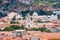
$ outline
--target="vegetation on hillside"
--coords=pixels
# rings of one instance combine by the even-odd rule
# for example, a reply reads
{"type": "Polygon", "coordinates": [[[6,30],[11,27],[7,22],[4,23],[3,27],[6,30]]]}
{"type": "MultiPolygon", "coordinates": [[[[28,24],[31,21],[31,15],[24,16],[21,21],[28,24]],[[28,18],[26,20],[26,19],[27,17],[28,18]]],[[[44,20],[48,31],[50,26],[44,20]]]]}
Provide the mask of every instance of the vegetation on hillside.
{"type": "Polygon", "coordinates": [[[57,4],[60,3],[60,0],[35,0],[35,3],[34,1],[33,6],[41,6],[39,5],[48,6],[52,6],[57,4]]]}
{"type": "Polygon", "coordinates": [[[12,26],[7,27],[2,30],[0,28],[0,31],[12,31],[17,30],[24,29],[24,28],[23,24],[22,26],[14,25],[10,25],[12,26]]]}
{"type": "Polygon", "coordinates": [[[52,32],[50,30],[44,27],[38,28],[26,28],[22,25],[23,26],[14,25],[10,25],[12,26],[7,27],[2,30],[0,28],[0,31],[10,31],[19,30],[23,29],[21,30],[32,31],[36,31],[47,32],[52,32]]]}
{"type": "MultiPolygon", "coordinates": [[[[53,6],[59,8],[60,8],[60,0],[34,0],[35,2],[31,4],[26,5],[28,4],[23,4],[18,2],[15,0],[10,0],[10,2],[3,4],[2,5],[2,0],[0,0],[0,5],[1,3],[0,7],[2,11],[8,11],[7,12],[11,11],[15,12],[17,9],[17,12],[23,13],[21,14],[24,16],[28,13],[32,14],[34,11],[35,11],[40,15],[51,15],[53,13],[49,12],[46,12],[42,10],[38,9],[37,10],[32,10],[32,11],[28,9],[24,11],[19,11],[22,10],[22,9],[17,8],[22,6],[28,8],[26,7],[33,6],[41,6],[39,5],[46,6],[53,6]]],[[[2,12],[0,12],[0,17],[2,17],[6,16],[6,14],[2,14],[2,12]]],[[[6,12],[4,12],[4,13],[5,13],[6,12]]]]}

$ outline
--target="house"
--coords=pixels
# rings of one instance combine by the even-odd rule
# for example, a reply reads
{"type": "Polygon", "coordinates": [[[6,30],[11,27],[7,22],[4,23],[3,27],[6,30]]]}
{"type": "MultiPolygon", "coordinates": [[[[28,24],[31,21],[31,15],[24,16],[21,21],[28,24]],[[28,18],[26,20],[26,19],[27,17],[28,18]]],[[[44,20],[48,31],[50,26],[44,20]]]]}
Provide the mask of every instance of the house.
{"type": "Polygon", "coordinates": [[[13,12],[11,12],[7,14],[8,19],[11,21],[12,19],[16,20],[20,20],[23,19],[22,15],[18,14],[20,13],[13,12]]]}

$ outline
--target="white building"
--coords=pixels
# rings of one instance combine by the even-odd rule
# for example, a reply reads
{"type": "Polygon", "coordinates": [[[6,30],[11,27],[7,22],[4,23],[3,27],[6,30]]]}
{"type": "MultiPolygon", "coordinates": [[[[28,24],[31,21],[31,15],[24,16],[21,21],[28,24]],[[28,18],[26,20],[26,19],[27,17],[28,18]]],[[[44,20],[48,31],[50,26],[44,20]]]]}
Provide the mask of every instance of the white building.
{"type": "Polygon", "coordinates": [[[20,14],[15,12],[11,12],[7,14],[7,16],[10,21],[15,17],[16,20],[22,20],[24,18],[20,15],[18,15],[20,14]]]}
{"type": "Polygon", "coordinates": [[[38,13],[36,12],[34,12],[32,16],[38,16],[38,13]]]}
{"type": "Polygon", "coordinates": [[[58,16],[56,15],[51,15],[51,19],[54,20],[58,20],[58,16]]]}
{"type": "Polygon", "coordinates": [[[53,13],[55,13],[58,17],[59,20],[60,18],[60,10],[56,11],[53,11],[53,13]]]}
{"type": "Polygon", "coordinates": [[[23,19],[22,15],[17,14],[16,16],[16,20],[23,20],[23,19]]]}
{"type": "Polygon", "coordinates": [[[47,21],[56,20],[58,19],[58,16],[56,15],[51,14],[53,15],[47,15],[49,16],[45,15],[40,16],[42,15],[38,15],[37,11],[36,13],[35,11],[31,17],[36,21],[37,20],[47,21]]]}
{"type": "Polygon", "coordinates": [[[56,15],[60,14],[60,10],[58,11],[54,11],[52,12],[58,14],[56,15]]]}
{"type": "Polygon", "coordinates": [[[28,13],[26,17],[26,27],[31,27],[36,26],[36,22],[35,24],[31,19],[31,17],[29,13],[28,13]]]}
{"type": "Polygon", "coordinates": [[[30,27],[31,23],[31,19],[29,13],[28,13],[26,17],[26,27],[30,27]]]}

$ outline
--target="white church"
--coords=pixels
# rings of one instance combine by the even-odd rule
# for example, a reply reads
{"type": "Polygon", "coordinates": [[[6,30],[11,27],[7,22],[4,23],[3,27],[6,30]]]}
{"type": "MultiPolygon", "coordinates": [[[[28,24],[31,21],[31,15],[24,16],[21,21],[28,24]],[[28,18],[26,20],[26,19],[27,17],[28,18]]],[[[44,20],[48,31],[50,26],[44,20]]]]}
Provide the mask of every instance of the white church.
{"type": "MultiPolygon", "coordinates": [[[[33,19],[35,21],[40,20],[44,22],[45,21],[52,21],[56,20],[54,21],[58,20],[58,16],[57,15],[53,15],[53,14],[48,16],[44,15],[41,16],[40,14],[39,16],[37,12],[34,12],[31,17],[30,13],[27,14],[25,19],[26,23],[26,27],[28,27],[36,25],[37,24],[32,21],[33,19]],[[32,20],[31,19],[32,17],[32,20]]],[[[11,12],[10,14],[9,12],[7,16],[10,21],[14,18],[12,17],[15,17],[16,21],[23,20],[22,14],[21,16],[19,13],[11,12]]]]}
{"type": "Polygon", "coordinates": [[[49,16],[45,15],[40,16],[42,15],[38,15],[37,11],[36,13],[35,11],[31,17],[35,20],[46,20],[44,21],[56,20],[58,19],[58,16],[56,15],[51,14],[53,15],[47,15],[49,16]]]}
{"type": "Polygon", "coordinates": [[[54,14],[46,16],[47,15],[44,15],[40,16],[42,15],[38,15],[37,11],[36,13],[35,11],[31,17],[28,12],[28,15],[27,13],[26,20],[26,27],[32,26],[37,24],[33,23],[30,22],[32,21],[31,18],[35,21],[40,20],[44,22],[45,21],[57,21],[58,20],[58,16],[56,15],[52,15],[54,14]]]}

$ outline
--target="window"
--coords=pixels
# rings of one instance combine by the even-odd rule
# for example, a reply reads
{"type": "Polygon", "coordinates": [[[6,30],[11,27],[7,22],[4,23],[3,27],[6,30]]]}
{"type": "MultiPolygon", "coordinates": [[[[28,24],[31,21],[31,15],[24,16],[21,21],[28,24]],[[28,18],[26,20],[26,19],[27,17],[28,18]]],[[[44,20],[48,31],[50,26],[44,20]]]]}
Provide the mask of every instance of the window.
{"type": "Polygon", "coordinates": [[[3,32],[2,35],[5,35],[3,32]]]}
{"type": "Polygon", "coordinates": [[[15,37],[12,38],[15,39],[15,37]]]}
{"type": "Polygon", "coordinates": [[[30,25],[27,26],[30,27],[30,25]]]}
{"type": "Polygon", "coordinates": [[[24,39],[27,40],[29,39],[24,39]]]}
{"type": "Polygon", "coordinates": [[[40,38],[38,37],[32,37],[32,39],[30,40],[40,40],[40,38]]]}
{"type": "Polygon", "coordinates": [[[19,38],[18,40],[20,40],[19,38]]]}
{"type": "Polygon", "coordinates": [[[7,34],[6,36],[8,36],[7,34]]]}

